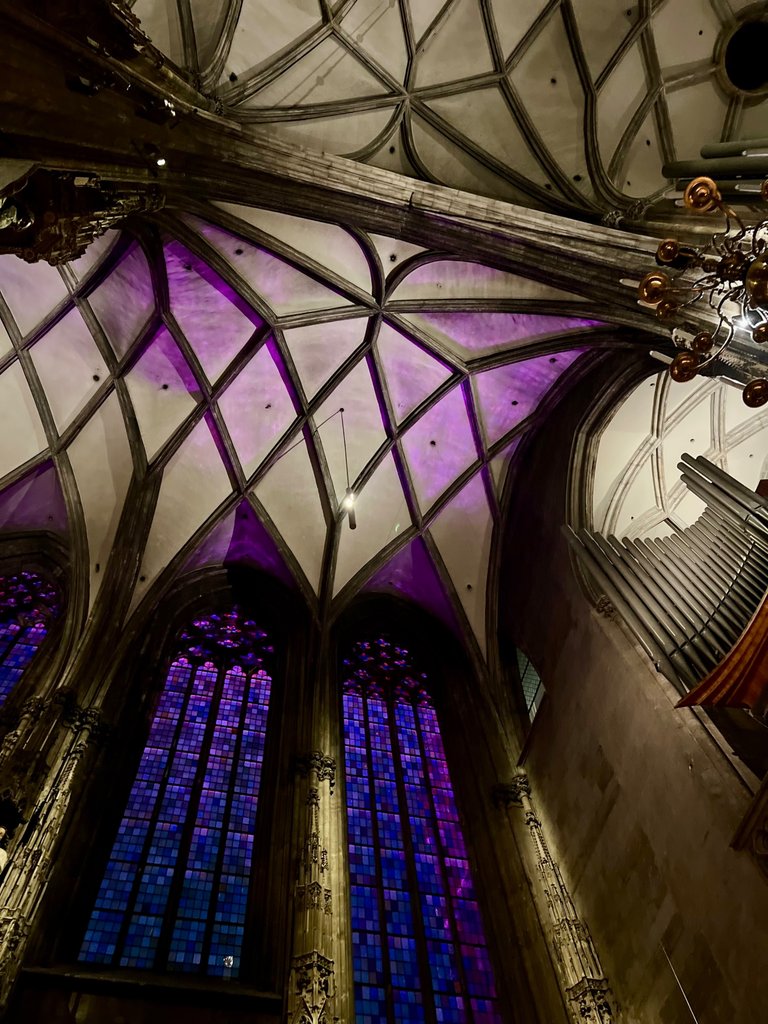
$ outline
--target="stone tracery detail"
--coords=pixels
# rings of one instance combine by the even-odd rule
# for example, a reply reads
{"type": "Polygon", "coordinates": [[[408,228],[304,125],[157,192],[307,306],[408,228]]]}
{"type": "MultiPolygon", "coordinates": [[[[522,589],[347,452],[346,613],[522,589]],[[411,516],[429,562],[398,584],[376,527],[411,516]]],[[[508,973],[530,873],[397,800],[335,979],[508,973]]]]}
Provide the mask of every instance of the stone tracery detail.
{"type": "Polygon", "coordinates": [[[296,759],[295,770],[297,780],[306,780],[306,792],[300,784],[297,793],[303,807],[304,833],[295,891],[294,950],[288,989],[288,1020],[293,1024],[331,1024],[339,1018],[332,1013],[336,988],[334,960],[323,953],[330,945],[330,928],[333,915],[333,898],[327,842],[329,808],[326,804],[332,797],[336,766],[336,760],[320,751],[315,751],[296,759]],[[328,782],[327,791],[322,787],[328,782]]]}
{"type": "Polygon", "coordinates": [[[614,1024],[619,1020],[610,986],[605,976],[596,950],[588,930],[579,917],[558,865],[552,857],[545,839],[541,823],[532,800],[530,782],[526,773],[519,769],[510,782],[495,788],[495,796],[498,803],[507,808],[518,808],[522,813],[528,836],[532,858],[536,865],[540,890],[547,918],[544,924],[551,941],[570,1015],[575,1024],[614,1024]]]}

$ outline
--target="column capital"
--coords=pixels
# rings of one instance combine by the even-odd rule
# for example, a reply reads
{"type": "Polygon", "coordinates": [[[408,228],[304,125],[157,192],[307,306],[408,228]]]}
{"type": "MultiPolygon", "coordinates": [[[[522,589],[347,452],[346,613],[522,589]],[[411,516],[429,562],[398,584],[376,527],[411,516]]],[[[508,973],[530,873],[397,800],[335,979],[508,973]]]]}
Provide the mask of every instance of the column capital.
{"type": "Polygon", "coordinates": [[[530,799],[531,795],[530,783],[526,773],[519,769],[510,782],[497,784],[493,790],[494,799],[497,804],[504,807],[516,806],[523,807],[523,797],[530,799]]]}
{"type": "Polygon", "coordinates": [[[334,790],[336,775],[336,760],[320,751],[314,751],[309,754],[296,757],[295,768],[296,774],[305,778],[314,772],[319,782],[328,781],[331,794],[334,790]]]}

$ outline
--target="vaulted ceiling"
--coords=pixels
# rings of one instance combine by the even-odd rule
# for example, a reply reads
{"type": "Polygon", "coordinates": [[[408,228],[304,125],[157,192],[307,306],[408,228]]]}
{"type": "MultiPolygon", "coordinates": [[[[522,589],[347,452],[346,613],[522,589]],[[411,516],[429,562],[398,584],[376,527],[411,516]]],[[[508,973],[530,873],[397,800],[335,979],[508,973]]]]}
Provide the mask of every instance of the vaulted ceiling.
{"type": "Polygon", "coordinates": [[[737,0],[520,0],[226,0],[138,0],[132,9],[155,44],[220,100],[226,113],[244,123],[265,128],[293,141],[428,180],[511,201],[567,209],[603,211],[665,188],[660,167],[671,159],[698,159],[700,146],[721,140],[768,137],[768,101],[725,91],[717,81],[715,51],[720,38],[750,4],[737,0]]]}
{"type": "MultiPolygon", "coordinates": [[[[486,652],[489,616],[487,579],[505,479],[514,452],[599,349],[627,342],[611,324],[611,310],[535,281],[349,225],[292,216],[259,207],[257,195],[240,205],[174,199],[173,208],[101,238],[77,262],[56,268],[0,256],[0,528],[66,532],[77,551],[89,608],[100,592],[124,510],[157,487],[149,532],[133,578],[131,612],[150,606],[180,573],[235,562],[255,565],[299,589],[314,610],[332,615],[364,589],[405,594],[464,635],[477,654],[486,652]],[[355,495],[356,530],[342,502],[348,487],[355,495]]],[[[137,0],[134,10],[152,39],[229,117],[308,146],[484,195],[583,213],[601,212],[660,187],[660,163],[722,136],[760,133],[765,107],[724,99],[714,84],[712,49],[730,15],[725,0],[678,3],[646,3],[625,9],[606,2],[525,0],[280,0],[137,0]]],[[[597,470],[607,495],[648,431],[642,414],[639,434],[597,470]]]]}
{"type": "Polygon", "coordinates": [[[0,514],[9,527],[37,508],[45,525],[56,505],[45,468],[53,456],[64,491],[71,530],[86,531],[91,603],[98,594],[131,478],[163,476],[134,594],[134,608],[167,574],[236,557],[290,579],[312,602],[343,600],[363,586],[406,591],[445,620],[467,624],[481,649],[485,646],[486,580],[490,543],[510,454],[555,396],[561,378],[587,350],[610,343],[614,332],[587,314],[583,300],[498,270],[425,251],[401,241],[254,208],[221,205],[192,213],[164,215],[140,242],[126,234],[106,234],[78,262],[58,268],[0,257],[0,317],[5,328],[0,377],[0,477],[6,496],[0,514]],[[356,496],[357,529],[350,529],[342,502],[349,482],[356,496]]]}

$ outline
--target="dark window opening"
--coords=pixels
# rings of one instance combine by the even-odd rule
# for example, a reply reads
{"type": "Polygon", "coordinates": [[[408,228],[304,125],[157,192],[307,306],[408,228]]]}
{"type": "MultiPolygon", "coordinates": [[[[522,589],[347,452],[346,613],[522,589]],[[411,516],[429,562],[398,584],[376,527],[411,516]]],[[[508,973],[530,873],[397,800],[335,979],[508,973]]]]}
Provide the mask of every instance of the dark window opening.
{"type": "Polygon", "coordinates": [[[725,50],[725,70],[728,78],[735,88],[747,92],[755,92],[768,86],[768,21],[758,20],[751,20],[745,22],[737,28],[729,40],[725,50]]]}

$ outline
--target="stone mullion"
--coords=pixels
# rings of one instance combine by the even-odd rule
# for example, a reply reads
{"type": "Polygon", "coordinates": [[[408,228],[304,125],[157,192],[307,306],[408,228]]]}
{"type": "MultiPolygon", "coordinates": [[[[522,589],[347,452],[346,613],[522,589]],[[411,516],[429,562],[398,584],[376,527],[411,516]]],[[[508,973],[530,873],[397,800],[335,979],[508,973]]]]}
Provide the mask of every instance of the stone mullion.
{"type": "Polygon", "coordinates": [[[551,952],[532,893],[523,847],[514,831],[499,827],[499,808],[494,806],[493,791],[498,779],[517,759],[520,747],[515,740],[510,708],[502,694],[494,697],[490,679],[473,677],[472,673],[448,659],[442,667],[442,682],[437,709],[445,752],[455,794],[489,952],[493,964],[500,1010],[508,1024],[566,1024],[568,1017],[551,952]],[[479,747],[471,738],[483,735],[484,742],[479,747]]]}

